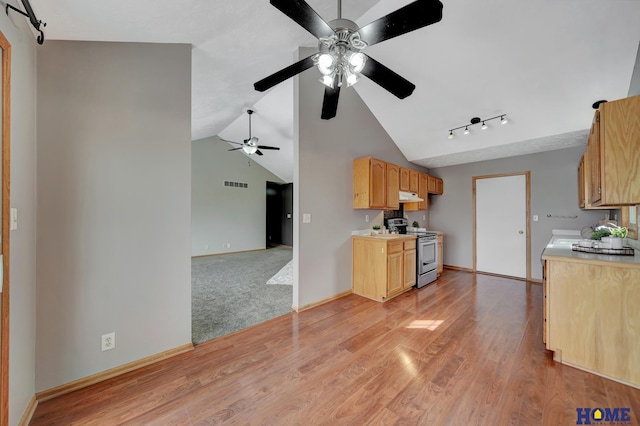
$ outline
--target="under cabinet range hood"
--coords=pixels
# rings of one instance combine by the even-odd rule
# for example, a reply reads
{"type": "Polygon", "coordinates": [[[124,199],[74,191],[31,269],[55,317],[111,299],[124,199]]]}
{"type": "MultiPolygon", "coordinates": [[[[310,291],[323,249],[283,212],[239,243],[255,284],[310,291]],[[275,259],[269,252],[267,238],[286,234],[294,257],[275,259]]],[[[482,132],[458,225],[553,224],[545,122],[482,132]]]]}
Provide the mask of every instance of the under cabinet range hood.
{"type": "Polygon", "coordinates": [[[399,191],[399,201],[400,203],[413,202],[420,202],[424,201],[423,199],[417,196],[417,194],[403,191],[399,191]]]}

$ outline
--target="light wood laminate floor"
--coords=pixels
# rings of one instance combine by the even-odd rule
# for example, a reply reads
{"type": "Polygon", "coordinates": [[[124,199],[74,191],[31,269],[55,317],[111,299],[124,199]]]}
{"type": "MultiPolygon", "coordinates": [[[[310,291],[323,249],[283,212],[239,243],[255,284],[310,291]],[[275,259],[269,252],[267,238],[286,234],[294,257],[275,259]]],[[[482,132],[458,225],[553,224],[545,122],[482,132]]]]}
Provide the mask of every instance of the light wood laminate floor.
{"type": "Polygon", "coordinates": [[[422,289],[411,291],[383,304],[352,295],[298,314],[288,314],[252,328],[199,345],[194,351],[38,405],[31,425],[87,424],[92,425],[181,425],[225,423],[255,425],[365,425],[468,425],[472,424],[575,425],[577,407],[630,407],[632,424],[640,424],[640,390],[554,362],[542,343],[542,285],[458,271],[446,270],[438,281],[422,289]]]}

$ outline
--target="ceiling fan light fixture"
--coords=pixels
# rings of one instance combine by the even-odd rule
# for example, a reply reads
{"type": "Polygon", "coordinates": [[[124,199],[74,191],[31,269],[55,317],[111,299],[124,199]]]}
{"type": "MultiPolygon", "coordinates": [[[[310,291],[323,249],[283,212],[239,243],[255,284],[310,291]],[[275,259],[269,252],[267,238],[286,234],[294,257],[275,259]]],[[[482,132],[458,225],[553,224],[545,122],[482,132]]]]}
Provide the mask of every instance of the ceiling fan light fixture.
{"type": "Polygon", "coordinates": [[[355,73],[360,73],[363,69],[366,62],[366,55],[360,52],[355,52],[350,55],[349,62],[352,68],[355,73]]]}
{"type": "Polygon", "coordinates": [[[336,60],[331,54],[327,53],[320,53],[317,59],[317,67],[323,75],[329,75],[335,71],[335,64],[336,60]]]}
{"type": "Polygon", "coordinates": [[[257,150],[257,146],[250,143],[251,144],[244,145],[242,148],[245,153],[250,155],[255,153],[257,150]]]}
{"type": "Polygon", "coordinates": [[[357,83],[360,79],[360,78],[359,74],[355,73],[353,73],[347,70],[345,73],[346,77],[347,87],[349,87],[357,83]]]}
{"type": "Polygon", "coordinates": [[[333,89],[335,87],[335,83],[336,77],[335,73],[333,73],[329,75],[324,75],[318,80],[326,86],[333,89]]]}

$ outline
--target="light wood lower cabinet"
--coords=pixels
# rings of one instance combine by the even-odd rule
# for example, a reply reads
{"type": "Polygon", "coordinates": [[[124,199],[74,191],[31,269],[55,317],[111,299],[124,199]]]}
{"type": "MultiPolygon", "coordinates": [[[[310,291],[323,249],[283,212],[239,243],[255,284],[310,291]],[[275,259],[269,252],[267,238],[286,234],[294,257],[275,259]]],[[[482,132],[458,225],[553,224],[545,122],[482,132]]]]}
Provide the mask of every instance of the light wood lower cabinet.
{"type": "Polygon", "coordinates": [[[569,259],[551,257],[546,259],[545,288],[546,348],[555,352],[554,359],[573,366],[638,387],[640,386],[640,307],[640,265],[625,267],[617,263],[609,267],[608,262],[591,263],[569,259]]]}
{"type": "Polygon", "coordinates": [[[442,274],[443,270],[443,233],[441,232],[437,232],[437,237],[438,263],[436,271],[438,277],[442,274]]]}
{"type": "Polygon", "coordinates": [[[412,288],[416,281],[416,241],[414,236],[400,236],[390,239],[380,237],[352,236],[352,259],[353,263],[352,282],[352,289],[353,293],[378,301],[382,302],[412,288]]]}

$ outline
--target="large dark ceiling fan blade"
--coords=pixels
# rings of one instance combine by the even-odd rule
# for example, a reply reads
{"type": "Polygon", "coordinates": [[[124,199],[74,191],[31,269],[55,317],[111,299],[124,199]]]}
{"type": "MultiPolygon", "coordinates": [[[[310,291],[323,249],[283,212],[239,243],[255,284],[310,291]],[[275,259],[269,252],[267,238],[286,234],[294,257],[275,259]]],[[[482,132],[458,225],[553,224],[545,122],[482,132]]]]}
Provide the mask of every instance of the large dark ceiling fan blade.
{"type": "Polygon", "coordinates": [[[265,91],[287,79],[312,67],[314,64],[313,58],[314,54],[271,75],[255,83],[254,86],[255,90],[260,91],[265,91]]]}
{"type": "Polygon", "coordinates": [[[243,147],[237,147],[239,148],[234,148],[227,150],[229,151],[233,151],[243,149],[243,147]]]}
{"type": "Polygon", "coordinates": [[[264,155],[263,154],[260,150],[256,150],[256,151],[255,153],[260,156],[264,155]]]}
{"type": "Polygon", "coordinates": [[[415,88],[415,85],[369,56],[367,54],[367,61],[361,73],[402,100],[412,94],[415,88]]]}
{"type": "Polygon", "coordinates": [[[438,22],[442,19],[442,14],[443,4],[438,0],[417,0],[387,15],[360,28],[358,31],[362,40],[366,42],[369,46],[438,22]]]}
{"type": "Polygon", "coordinates": [[[270,3],[317,38],[328,37],[332,36],[334,33],[333,29],[303,0],[271,0],[270,3]]]}
{"type": "Polygon", "coordinates": [[[340,86],[338,86],[334,89],[327,86],[325,86],[325,90],[322,111],[321,118],[327,120],[335,117],[336,116],[339,97],[340,90],[340,86]]]}
{"type": "Polygon", "coordinates": [[[258,149],[273,150],[280,150],[280,148],[278,147],[266,146],[262,145],[258,145],[257,147],[258,149]]]}

